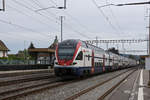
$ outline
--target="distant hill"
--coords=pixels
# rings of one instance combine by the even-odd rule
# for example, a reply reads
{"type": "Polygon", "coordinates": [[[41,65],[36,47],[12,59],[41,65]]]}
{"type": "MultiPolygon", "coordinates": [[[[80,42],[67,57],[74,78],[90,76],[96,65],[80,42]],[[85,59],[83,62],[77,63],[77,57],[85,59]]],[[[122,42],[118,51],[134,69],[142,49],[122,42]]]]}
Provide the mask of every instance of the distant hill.
{"type": "Polygon", "coordinates": [[[140,60],[141,59],[139,55],[135,55],[127,54],[119,54],[122,56],[132,58],[138,60],[140,60]]]}

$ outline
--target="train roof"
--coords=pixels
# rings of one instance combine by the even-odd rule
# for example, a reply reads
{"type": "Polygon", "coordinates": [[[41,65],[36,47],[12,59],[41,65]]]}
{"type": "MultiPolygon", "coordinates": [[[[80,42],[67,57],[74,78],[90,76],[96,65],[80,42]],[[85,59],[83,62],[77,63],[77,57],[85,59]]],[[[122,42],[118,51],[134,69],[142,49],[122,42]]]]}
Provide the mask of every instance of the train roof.
{"type": "Polygon", "coordinates": [[[105,52],[106,53],[119,56],[126,58],[130,59],[128,58],[130,57],[126,57],[124,56],[119,54],[119,55],[108,51],[94,45],[88,43],[79,39],[69,39],[65,40],[59,43],[59,44],[64,45],[69,44],[67,43],[74,45],[76,45],[79,41],[83,44],[81,45],[84,46],[84,47],[94,49],[105,52]]]}
{"type": "Polygon", "coordinates": [[[64,44],[68,42],[69,43],[78,43],[80,41],[76,39],[66,39],[68,40],[64,40],[58,44],[64,44]]]}

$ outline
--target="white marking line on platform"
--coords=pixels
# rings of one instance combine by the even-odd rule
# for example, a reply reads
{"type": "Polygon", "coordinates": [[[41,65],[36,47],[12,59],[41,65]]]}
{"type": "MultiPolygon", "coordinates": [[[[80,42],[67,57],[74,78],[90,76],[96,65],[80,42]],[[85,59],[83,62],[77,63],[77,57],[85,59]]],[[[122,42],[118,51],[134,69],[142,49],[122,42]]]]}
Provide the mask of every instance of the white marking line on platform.
{"type": "Polygon", "coordinates": [[[132,91],[131,92],[129,100],[134,100],[135,96],[136,86],[138,85],[137,82],[140,75],[140,71],[139,71],[137,76],[134,82],[132,91]]]}
{"type": "MultiPolygon", "coordinates": [[[[139,87],[138,96],[138,100],[144,100],[143,93],[143,87],[139,87]]],[[[140,79],[139,86],[143,86],[143,70],[142,68],[140,75],[140,79]]]]}

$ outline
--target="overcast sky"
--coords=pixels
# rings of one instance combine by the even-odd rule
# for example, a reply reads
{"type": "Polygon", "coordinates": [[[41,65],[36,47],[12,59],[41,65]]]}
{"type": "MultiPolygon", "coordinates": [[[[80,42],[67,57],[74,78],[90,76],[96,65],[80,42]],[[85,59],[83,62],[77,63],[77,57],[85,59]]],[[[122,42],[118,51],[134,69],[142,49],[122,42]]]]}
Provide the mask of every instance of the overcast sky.
{"type": "MultiPolygon", "coordinates": [[[[96,35],[100,39],[146,39],[148,35],[148,29],[146,29],[148,22],[148,18],[145,16],[148,16],[148,5],[128,6],[119,7],[115,6],[110,6],[98,9],[94,3],[96,2],[97,5],[100,6],[112,3],[114,4],[127,3],[148,1],[146,0],[67,0],[67,10],[62,10],[51,8],[52,9],[43,10],[36,12],[39,9],[43,8],[59,6],[63,6],[63,0],[6,0],[6,12],[0,12],[0,40],[4,41],[5,43],[11,51],[10,53],[17,53],[18,50],[22,50],[29,47],[31,40],[36,47],[48,47],[53,41],[56,34],[60,40],[60,20],[59,16],[64,16],[63,39],[72,39],[70,38],[76,39],[87,40],[96,38],[96,35]]],[[[125,44],[126,50],[146,50],[147,48],[146,43],[142,43],[138,44],[125,44]]],[[[122,44],[110,44],[109,47],[113,46],[117,47],[123,51],[122,44]]],[[[99,44],[100,47],[106,49],[106,44],[99,44]]],[[[137,53],[140,54],[147,54],[146,53],[137,53]]]]}

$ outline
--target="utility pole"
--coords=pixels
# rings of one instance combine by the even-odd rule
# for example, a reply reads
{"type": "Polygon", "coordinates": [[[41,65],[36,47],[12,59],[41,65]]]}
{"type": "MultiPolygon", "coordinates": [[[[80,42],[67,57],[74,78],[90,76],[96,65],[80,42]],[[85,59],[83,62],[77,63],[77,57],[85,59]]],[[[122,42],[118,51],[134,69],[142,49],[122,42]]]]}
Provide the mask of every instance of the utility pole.
{"type": "Polygon", "coordinates": [[[108,45],[109,43],[107,41],[106,45],[107,51],[108,49],[108,45]]]}
{"type": "Polygon", "coordinates": [[[64,16],[60,16],[61,26],[61,31],[60,29],[61,33],[61,43],[63,40],[63,20],[64,16]]]}
{"type": "Polygon", "coordinates": [[[150,10],[149,13],[149,36],[148,41],[149,39],[149,46],[148,44],[149,47],[149,51],[148,49],[149,53],[149,57],[150,55],[150,10]]]}
{"type": "MultiPolygon", "coordinates": [[[[148,41],[149,39],[149,46],[148,44],[149,47],[149,51],[148,49],[149,53],[149,58],[150,56],[150,10],[149,13],[149,36],[148,41]]],[[[148,86],[150,86],[150,69],[149,72],[149,77],[148,86]]]]}
{"type": "Polygon", "coordinates": [[[5,11],[5,0],[2,0],[2,9],[0,9],[0,11],[5,11]]]}
{"type": "Polygon", "coordinates": [[[64,9],[66,9],[66,0],[64,0],[64,9]]]}
{"type": "Polygon", "coordinates": [[[60,7],[57,8],[59,9],[66,9],[66,0],[64,0],[64,5],[60,7]]]}
{"type": "MultiPolygon", "coordinates": [[[[147,41],[147,55],[149,55],[149,41],[147,41]]],[[[149,40],[149,37],[147,35],[147,40],[149,40]]]]}
{"type": "MultiPolygon", "coordinates": [[[[60,16],[61,24],[61,43],[63,40],[63,20],[64,16],[60,16]]],[[[66,9],[66,0],[64,0],[64,7],[60,7],[60,9],[66,9]]]]}
{"type": "Polygon", "coordinates": [[[122,48],[124,55],[125,53],[124,42],[123,44],[122,42],[122,48]]]}
{"type": "MultiPolygon", "coordinates": [[[[64,16],[60,16],[61,26],[61,43],[63,40],[63,20],[64,16]]],[[[60,9],[66,9],[66,0],[64,0],[64,7],[57,7],[60,9]]]]}
{"type": "Polygon", "coordinates": [[[96,35],[96,45],[98,48],[98,37],[96,35]]]}
{"type": "Polygon", "coordinates": [[[119,50],[118,44],[117,43],[116,45],[118,52],[119,50]]]}

